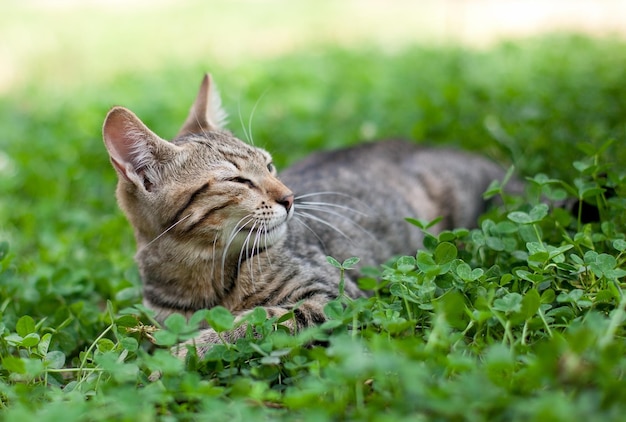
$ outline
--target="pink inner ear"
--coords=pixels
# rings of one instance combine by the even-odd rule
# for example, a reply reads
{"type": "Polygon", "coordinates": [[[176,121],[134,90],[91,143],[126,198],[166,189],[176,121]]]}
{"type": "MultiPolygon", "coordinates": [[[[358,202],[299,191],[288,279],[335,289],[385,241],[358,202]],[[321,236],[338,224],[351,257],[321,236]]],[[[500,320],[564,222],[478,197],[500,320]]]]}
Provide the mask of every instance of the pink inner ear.
{"type": "Polygon", "coordinates": [[[132,136],[131,133],[134,132],[131,121],[126,117],[124,112],[118,109],[114,109],[109,115],[105,123],[104,130],[104,138],[112,159],[123,167],[123,163],[132,163],[132,159],[133,151],[137,149],[137,142],[139,141],[136,136],[132,136]]]}
{"type": "Polygon", "coordinates": [[[147,177],[145,173],[147,168],[152,168],[161,161],[168,159],[177,147],[161,139],[142,123],[140,119],[127,109],[120,107],[114,107],[107,116],[103,128],[103,135],[105,144],[110,156],[112,164],[120,176],[137,185],[143,183],[145,190],[151,190],[159,171],[150,172],[151,178],[147,177]],[[158,155],[159,160],[155,159],[158,155]]]}
{"type": "Polygon", "coordinates": [[[133,176],[128,172],[133,172],[138,174],[151,155],[149,145],[150,139],[157,136],[150,132],[136,116],[129,111],[123,108],[114,108],[106,118],[103,130],[103,137],[113,165],[120,175],[130,181],[133,176]]]}
{"type": "Polygon", "coordinates": [[[131,182],[131,181],[127,174],[126,169],[123,165],[111,157],[111,163],[121,176],[123,176],[127,181],[131,182]]]}

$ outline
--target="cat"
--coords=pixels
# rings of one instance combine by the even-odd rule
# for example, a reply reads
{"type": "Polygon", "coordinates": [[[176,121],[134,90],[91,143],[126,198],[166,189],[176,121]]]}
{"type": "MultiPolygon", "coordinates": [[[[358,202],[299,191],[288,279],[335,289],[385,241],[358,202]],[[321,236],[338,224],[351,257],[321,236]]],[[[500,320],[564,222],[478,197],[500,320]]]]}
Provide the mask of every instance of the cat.
{"type": "MultiPolygon", "coordinates": [[[[359,265],[377,265],[396,255],[412,255],[422,246],[423,234],[404,220],[407,216],[425,220],[442,219],[432,230],[474,226],[485,205],[482,194],[493,180],[502,179],[505,173],[500,166],[482,157],[450,149],[427,148],[407,141],[391,140],[369,143],[334,151],[317,152],[278,174],[269,153],[239,140],[223,128],[226,115],[210,75],[205,75],[200,90],[178,135],[170,142],[163,140],[150,130],[135,114],[123,107],[111,108],[102,127],[104,142],[119,180],[116,193],[119,205],[134,229],[137,247],[136,259],[143,285],[144,305],[155,312],[156,318],[161,323],[173,312],[189,317],[196,311],[222,305],[240,319],[256,307],[263,307],[269,317],[279,317],[289,312],[294,314],[285,324],[293,331],[325,322],[324,306],[339,295],[339,273],[325,258],[330,255],[340,261],[353,256],[360,257],[359,265]]],[[[178,356],[185,356],[191,346],[202,357],[212,345],[222,341],[211,328],[204,328],[197,337],[177,348],[178,356]]],[[[359,268],[345,273],[345,294],[354,298],[368,295],[357,287],[359,268]]],[[[226,340],[233,342],[247,333],[243,325],[225,334],[226,340]]]]}

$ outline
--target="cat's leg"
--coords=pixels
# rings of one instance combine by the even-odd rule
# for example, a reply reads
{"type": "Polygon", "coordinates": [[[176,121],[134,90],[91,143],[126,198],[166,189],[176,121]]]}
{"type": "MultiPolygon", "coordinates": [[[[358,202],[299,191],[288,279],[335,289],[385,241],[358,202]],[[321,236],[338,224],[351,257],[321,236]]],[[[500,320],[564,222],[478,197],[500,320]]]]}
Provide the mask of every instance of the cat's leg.
{"type": "MultiPolygon", "coordinates": [[[[236,316],[235,323],[236,328],[219,334],[211,328],[204,329],[194,338],[181,343],[172,348],[172,353],[177,356],[183,358],[187,355],[190,349],[195,349],[197,355],[201,358],[216,344],[229,343],[235,343],[238,339],[246,337],[249,326],[245,321],[246,317],[252,310],[240,313],[236,316]]],[[[315,300],[315,298],[304,301],[295,306],[280,306],[262,307],[266,312],[268,318],[272,318],[279,319],[292,311],[293,317],[280,324],[288,328],[291,333],[295,333],[299,330],[321,324],[327,319],[323,310],[325,305],[328,301],[328,296],[315,300]]]]}

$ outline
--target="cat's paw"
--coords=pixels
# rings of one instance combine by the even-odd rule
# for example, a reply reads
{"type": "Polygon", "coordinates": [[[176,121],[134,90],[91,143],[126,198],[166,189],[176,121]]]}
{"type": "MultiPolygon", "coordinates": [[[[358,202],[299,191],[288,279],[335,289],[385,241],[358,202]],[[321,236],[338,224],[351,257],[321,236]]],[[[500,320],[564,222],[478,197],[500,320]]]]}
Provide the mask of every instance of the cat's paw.
{"type": "Polygon", "coordinates": [[[217,332],[210,328],[202,330],[199,335],[194,338],[178,344],[171,349],[172,354],[182,359],[186,357],[190,350],[195,349],[197,355],[201,360],[207,352],[216,344],[231,343],[235,343],[240,338],[244,337],[246,333],[246,326],[241,326],[236,329],[218,334],[217,332]]]}
{"type": "Polygon", "coordinates": [[[186,357],[190,350],[195,349],[197,356],[201,358],[215,345],[223,342],[215,331],[211,329],[205,329],[197,337],[178,344],[171,349],[172,354],[182,359],[186,357]]]}

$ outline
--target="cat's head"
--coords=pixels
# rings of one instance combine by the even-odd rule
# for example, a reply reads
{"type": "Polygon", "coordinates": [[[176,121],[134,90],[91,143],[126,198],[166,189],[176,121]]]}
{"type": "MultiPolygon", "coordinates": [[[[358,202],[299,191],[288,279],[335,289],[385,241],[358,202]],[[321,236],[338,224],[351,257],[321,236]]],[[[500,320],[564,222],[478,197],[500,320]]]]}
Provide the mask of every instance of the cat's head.
{"type": "Polygon", "coordinates": [[[187,119],[173,142],[165,141],[155,134],[133,112],[121,107],[114,107],[108,114],[103,125],[103,137],[113,165],[119,176],[117,195],[119,204],[134,227],[139,249],[159,240],[167,241],[168,245],[184,244],[193,249],[214,248],[227,248],[238,254],[242,247],[257,248],[270,246],[284,235],[287,221],[293,213],[293,193],[278,180],[270,154],[263,150],[246,144],[221,128],[225,116],[210,77],[206,75],[187,119]]]}

